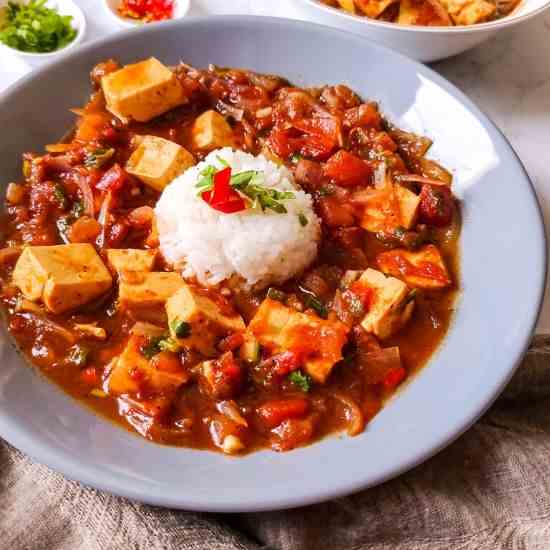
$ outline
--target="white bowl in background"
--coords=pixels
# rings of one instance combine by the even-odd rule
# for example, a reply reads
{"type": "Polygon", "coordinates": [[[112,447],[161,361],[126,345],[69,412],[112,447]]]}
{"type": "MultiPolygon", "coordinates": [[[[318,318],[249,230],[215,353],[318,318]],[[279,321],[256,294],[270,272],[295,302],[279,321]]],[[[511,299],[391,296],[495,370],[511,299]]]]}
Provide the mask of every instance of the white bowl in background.
{"type": "MultiPolygon", "coordinates": [[[[32,65],[34,60],[49,58],[65,53],[78,45],[83,40],[86,29],[86,19],[83,12],[77,4],[72,0],[49,0],[45,3],[47,7],[57,9],[61,15],[68,15],[72,16],[72,26],[77,33],[73,41],[62,48],[51,52],[39,53],[41,52],[27,52],[12,48],[0,42],[0,47],[14,53],[21,57],[25,58],[32,65]]],[[[8,0],[0,0],[0,10],[8,4],[8,0]]]]}
{"type": "Polygon", "coordinates": [[[317,0],[295,0],[295,6],[300,13],[313,21],[356,33],[382,44],[420,61],[430,62],[456,55],[476,46],[488,39],[502,29],[510,27],[530,19],[550,7],[550,0],[523,0],[513,13],[498,20],[469,26],[437,27],[402,25],[380,21],[357,15],[323,4],[317,0]]]}
{"type": "MultiPolygon", "coordinates": [[[[120,26],[126,28],[138,27],[143,25],[144,23],[138,20],[124,17],[118,13],[118,9],[123,0],[101,0],[105,10],[112,20],[116,22],[120,26]]],[[[171,20],[183,18],[189,12],[190,6],[190,0],[174,0],[174,6],[173,13],[171,20]]]]}

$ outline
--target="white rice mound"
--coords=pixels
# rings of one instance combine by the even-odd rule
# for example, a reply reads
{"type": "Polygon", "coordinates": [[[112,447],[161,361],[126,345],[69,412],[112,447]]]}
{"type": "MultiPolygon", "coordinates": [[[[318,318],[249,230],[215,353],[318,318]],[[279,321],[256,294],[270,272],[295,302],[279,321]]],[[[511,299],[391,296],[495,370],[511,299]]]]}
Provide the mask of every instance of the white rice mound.
{"type": "Polygon", "coordinates": [[[311,197],[297,187],[289,170],[274,163],[262,155],[255,157],[245,152],[224,148],[211,152],[203,161],[192,167],[176,178],[164,189],[155,209],[161,251],[165,258],[186,278],[195,278],[203,285],[215,285],[236,275],[244,287],[261,288],[273,283],[281,283],[300,273],[315,259],[321,234],[320,222],[313,209],[311,197]],[[201,178],[200,173],[208,164],[220,169],[224,167],[219,158],[224,160],[232,167],[232,174],[250,170],[262,171],[264,175],[264,186],[294,193],[294,198],[282,201],[288,212],[281,214],[268,209],[264,211],[249,208],[237,213],[226,214],[213,209],[198,195],[195,185],[201,178]],[[308,220],[305,226],[300,221],[301,214],[308,220]]]}

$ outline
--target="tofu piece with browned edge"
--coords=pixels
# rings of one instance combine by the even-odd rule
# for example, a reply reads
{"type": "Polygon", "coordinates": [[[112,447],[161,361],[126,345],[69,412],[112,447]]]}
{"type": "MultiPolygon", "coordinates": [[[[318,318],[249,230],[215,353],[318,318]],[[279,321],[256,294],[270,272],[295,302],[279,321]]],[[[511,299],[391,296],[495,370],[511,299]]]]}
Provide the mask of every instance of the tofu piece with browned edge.
{"type": "Polygon", "coordinates": [[[244,332],[245,326],[243,319],[225,300],[222,295],[216,295],[214,290],[205,291],[190,285],[185,284],[166,301],[166,310],[171,336],[183,345],[210,357],[215,351],[215,344],[217,339],[229,333],[244,332]]]}
{"type": "Polygon", "coordinates": [[[348,327],[339,321],[322,319],[314,315],[299,312],[275,300],[266,297],[249,325],[248,330],[257,340],[259,344],[273,353],[292,351],[302,357],[304,370],[318,383],[324,383],[328,377],[333,367],[342,357],[341,350],[347,339],[348,327]]]}
{"type": "Polygon", "coordinates": [[[229,124],[221,114],[213,110],[209,110],[201,115],[195,120],[191,133],[193,149],[207,151],[219,148],[234,146],[234,139],[233,132],[229,124]]]}
{"type": "Polygon", "coordinates": [[[398,227],[402,227],[406,229],[410,229],[417,223],[420,201],[420,197],[408,189],[400,185],[387,183],[387,192],[373,194],[372,200],[365,202],[363,214],[361,221],[361,226],[368,231],[374,233],[398,227]]]}
{"type": "Polygon", "coordinates": [[[385,273],[398,277],[406,282],[410,286],[423,289],[442,289],[448,287],[452,281],[440,251],[435,245],[429,244],[416,251],[411,251],[404,249],[396,249],[381,253],[377,257],[377,263],[380,269],[385,273]]]}
{"type": "Polygon", "coordinates": [[[27,299],[35,301],[42,300],[47,309],[54,313],[60,313],[77,308],[93,300],[111,288],[112,282],[111,274],[92,245],[86,243],[45,246],[30,246],[24,249],[15,267],[13,274],[13,281],[27,299]]]}
{"type": "Polygon", "coordinates": [[[148,394],[169,394],[188,380],[188,375],[186,371],[161,370],[155,367],[151,360],[144,355],[141,349],[149,343],[144,335],[131,335],[123,351],[112,363],[112,369],[106,381],[106,386],[109,394],[118,396],[122,395],[137,396],[145,387],[148,394]]]}
{"type": "Polygon", "coordinates": [[[173,72],[154,57],[134,64],[128,65],[103,77],[101,83],[106,102],[107,109],[122,121],[127,122],[131,121],[146,122],[188,101],[181,85],[173,72]]]}
{"type": "Polygon", "coordinates": [[[166,321],[165,302],[182,287],[185,283],[179,274],[172,272],[124,272],[120,278],[119,289],[119,302],[120,308],[130,313],[134,319],[162,323],[166,321]]]}
{"type": "Polygon", "coordinates": [[[355,284],[370,290],[368,311],[360,325],[368,332],[373,334],[382,340],[390,337],[403,327],[410,318],[414,308],[414,299],[407,285],[397,278],[387,277],[380,271],[368,268],[355,284]]]}
{"type": "Polygon", "coordinates": [[[126,271],[149,272],[153,270],[157,255],[157,250],[131,249],[107,249],[107,259],[110,268],[119,275],[126,271]]]}
{"type": "Polygon", "coordinates": [[[138,146],[128,160],[125,168],[127,172],[135,176],[149,186],[158,191],[162,191],[173,179],[195,163],[193,155],[188,151],[176,143],[159,137],[147,135],[141,139],[138,146]]]}

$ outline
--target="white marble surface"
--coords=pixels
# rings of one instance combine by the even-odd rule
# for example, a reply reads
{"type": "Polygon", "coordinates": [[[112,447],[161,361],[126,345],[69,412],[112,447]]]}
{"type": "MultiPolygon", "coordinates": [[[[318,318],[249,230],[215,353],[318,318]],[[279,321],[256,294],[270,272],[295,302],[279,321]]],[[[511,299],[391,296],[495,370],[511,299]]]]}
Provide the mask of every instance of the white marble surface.
{"type": "MultiPolygon", "coordinates": [[[[460,56],[432,65],[435,69],[459,87],[483,109],[504,132],[523,161],[533,181],[542,204],[547,225],[547,233],[550,238],[550,12],[514,29],[504,30],[493,39],[477,48],[460,56]]],[[[192,0],[191,15],[202,15],[212,13],[245,13],[297,17],[290,0],[192,0]]],[[[118,30],[100,7],[101,0],[75,0],[85,11],[88,21],[87,41],[118,30]]],[[[2,53],[0,57],[0,90],[16,78],[32,69],[2,53]]],[[[538,332],[550,332],[550,291],[547,296],[538,327],[538,332]]],[[[518,287],[510,291],[521,292],[521,286],[518,281],[518,287]]]]}

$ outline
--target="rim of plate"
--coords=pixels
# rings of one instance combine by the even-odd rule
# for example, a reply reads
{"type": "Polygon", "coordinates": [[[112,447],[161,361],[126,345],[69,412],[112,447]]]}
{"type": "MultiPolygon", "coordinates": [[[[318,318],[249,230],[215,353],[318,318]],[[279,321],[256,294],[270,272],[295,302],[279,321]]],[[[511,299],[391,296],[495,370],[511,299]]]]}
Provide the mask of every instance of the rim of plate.
{"type": "Polygon", "coordinates": [[[546,0],[544,4],[533,10],[522,14],[513,13],[500,19],[488,22],[464,26],[442,27],[444,26],[437,27],[408,25],[399,25],[395,23],[381,21],[364,17],[349,13],[337,8],[323,4],[317,0],[300,0],[313,8],[323,11],[336,17],[340,17],[349,21],[375,27],[393,30],[397,32],[422,33],[435,34],[468,34],[491,30],[497,30],[511,26],[526,21],[550,8],[550,0],[546,0]]]}
{"type": "MultiPolygon", "coordinates": [[[[419,73],[427,77],[467,107],[477,118],[482,120],[500,135],[524,176],[528,193],[537,212],[537,219],[531,222],[540,230],[540,257],[543,266],[539,274],[537,287],[533,294],[537,299],[530,325],[525,327],[518,338],[522,344],[508,360],[505,372],[485,395],[474,403],[464,407],[464,415],[453,424],[446,427],[444,436],[436,434],[426,438],[416,451],[378,474],[343,482],[336,481],[326,488],[320,480],[317,490],[300,490],[298,486],[293,493],[282,497],[261,496],[269,492],[258,486],[258,493],[247,500],[239,500],[237,496],[224,498],[223,493],[217,502],[207,496],[197,495],[148,493],[145,482],[128,483],[116,476],[108,474],[100,465],[83,465],[63,451],[49,444],[35,440],[31,434],[11,421],[8,415],[0,415],[0,435],[8,442],[40,463],[44,464],[68,478],[109,493],[149,504],[179,509],[214,512],[255,512],[293,508],[325,501],[378,485],[407,471],[433,456],[458,438],[485,412],[502,391],[514,373],[529,345],[541,310],[546,282],[548,253],[543,215],[533,185],[521,161],[508,140],[488,116],[484,113],[454,85],[426,66],[403,55],[360,36],[315,23],[265,16],[220,15],[191,17],[182,20],[163,22],[161,28],[197,26],[229,26],[233,24],[293,27],[298,32],[307,30],[324,33],[326,40],[342,38],[355,41],[359,47],[364,46],[389,54],[412,67],[419,73]]],[[[16,94],[22,88],[65,60],[84,56],[98,45],[114,44],[136,33],[135,29],[93,41],[23,78],[6,91],[0,93],[0,108],[7,97],[16,94]]],[[[138,30],[144,35],[158,32],[159,25],[150,25],[138,30]]],[[[319,442],[305,449],[320,446],[319,442]]],[[[227,460],[245,460],[232,458],[227,460]]]]}

